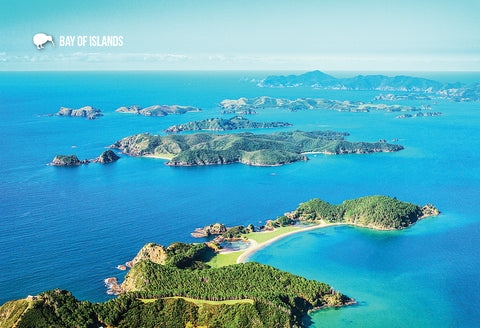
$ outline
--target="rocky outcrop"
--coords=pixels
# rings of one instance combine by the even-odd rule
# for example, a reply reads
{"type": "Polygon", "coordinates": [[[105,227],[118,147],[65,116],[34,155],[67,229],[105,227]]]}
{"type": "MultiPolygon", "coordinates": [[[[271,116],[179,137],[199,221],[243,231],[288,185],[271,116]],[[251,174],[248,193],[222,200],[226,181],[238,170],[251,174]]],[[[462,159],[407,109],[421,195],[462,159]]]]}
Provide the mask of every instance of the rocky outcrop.
{"type": "Polygon", "coordinates": [[[422,207],[423,218],[424,217],[440,215],[440,211],[432,204],[427,204],[422,207]]]}
{"type": "Polygon", "coordinates": [[[138,115],[149,116],[165,116],[171,114],[183,114],[189,112],[197,112],[202,110],[198,108],[190,106],[171,105],[155,105],[145,108],[140,107],[142,106],[135,105],[130,106],[118,108],[115,112],[124,113],[130,113],[138,115]]]}
{"type": "Polygon", "coordinates": [[[149,243],[142,247],[142,248],[134,258],[133,260],[126,262],[126,266],[130,268],[134,266],[139,261],[147,259],[155,263],[160,264],[165,264],[167,257],[166,249],[164,246],[153,243],[149,243]]]}
{"type": "Polygon", "coordinates": [[[195,232],[191,233],[192,236],[197,238],[206,237],[213,235],[220,235],[226,232],[227,230],[226,226],[223,224],[219,223],[215,223],[210,225],[203,228],[199,228],[195,229],[195,232]]]}
{"type": "Polygon", "coordinates": [[[95,119],[101,116],[103,116],[100,109],[93,108],[92,106],[86,106],[78,109],[74,109],[63,107],[61,107],[59,111],[54,115],[59,116],[63,116],[80,117],[84,117],[90,119],[95,119]]]}

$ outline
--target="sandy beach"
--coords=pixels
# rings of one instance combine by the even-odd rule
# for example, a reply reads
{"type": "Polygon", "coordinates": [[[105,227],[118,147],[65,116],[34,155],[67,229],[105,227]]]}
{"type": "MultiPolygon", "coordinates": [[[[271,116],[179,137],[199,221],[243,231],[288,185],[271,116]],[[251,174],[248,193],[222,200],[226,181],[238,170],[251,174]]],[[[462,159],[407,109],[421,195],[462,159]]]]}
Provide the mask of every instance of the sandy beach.
{"type": "Polygon", "coordinates": [[[265,247],[281,239],[294,234],[311,230],[333,226],[342,225],[354,225],[350,223],[333,223],[327,224],[323,222],[320,224],[293,231],[287,232],[261,243],[257,243],[256,241],[250,239],[248,240],[251,244],[237,259],[236,263],[243,263],[248,256],[265,247]]]}

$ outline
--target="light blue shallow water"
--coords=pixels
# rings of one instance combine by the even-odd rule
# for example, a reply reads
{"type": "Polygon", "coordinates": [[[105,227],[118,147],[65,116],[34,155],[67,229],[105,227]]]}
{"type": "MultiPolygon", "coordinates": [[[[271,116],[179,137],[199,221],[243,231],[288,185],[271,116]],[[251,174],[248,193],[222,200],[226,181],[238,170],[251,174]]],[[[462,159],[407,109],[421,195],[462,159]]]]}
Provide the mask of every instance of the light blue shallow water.
{"type": "MultiPolygon", "coordinates": [[[[285,98],[314,97],[337,99],[371,100],[378,92],[319,91],[306,88],[260,89],[240,78],[264,76],[268,73],[169,72],[159,73],[0,73],[0,262],[3,270],[0,279],[0,303],[58,287],[70,290],[79,298],[100,301],[108,299],[102,282],[105,277],[124,275],[114,267],[128,260],[147,242],[166,244],[175,241],[195,241],[188,235],[194,229],[217,221],[232,225],[263,222],[296,208],[299,203],[317,197],[335,203],[352,198],[375,194],[395,196],[399,199],[420,204],[432,202],[444,213],[437,218],[424,220],[407,230],[396,232],[380,232],[348,227],[336,227],[290,236],[255,254],[251,259],[331,284],[335,288],[359,301],[356,307],[316,312],[312,317],[314,327],[474,327],[480,320],[478,271],[480,193],[479,148],[480,103],[439,102],[433,110],[444,112],[443,116],[399,120],[394,113],[342,113],[327,111],[300,111],[266,110],[252,118],[259,120],[284,120],[303,130],[328,129],[352,133],[348,140],[372,141],[397,138],[406,149],[398,153],[336,156],[310,155],[310,161],[275,167],[251,167],[239,164],[222,166],[175,168],[164,165],[164,160],[122,157],[118,162],[108,165],[92,164],[75,168],[62,168],[46,166],[56,154],[76,154],[81,158],[93,158],[115,141],[127,135],[143,132],[159,133],[169,125],[221,115],[215,105],[223,99],[266,95],[285,98]],[[199,106],[204,112],[155,118],[113,113],[117,107],[130,105],[175,104],[199,106]],[[56,112],[60,106],[77,107],[87,105],[101,108],[106,116],[94,121],[78,118],[36,116],[56,112]]],[[[447,81],[480,79],[478,74],[441,73],[436,78],[447,81]]],[[[281,130],[252,131],[261,133],[281,130]]]]}

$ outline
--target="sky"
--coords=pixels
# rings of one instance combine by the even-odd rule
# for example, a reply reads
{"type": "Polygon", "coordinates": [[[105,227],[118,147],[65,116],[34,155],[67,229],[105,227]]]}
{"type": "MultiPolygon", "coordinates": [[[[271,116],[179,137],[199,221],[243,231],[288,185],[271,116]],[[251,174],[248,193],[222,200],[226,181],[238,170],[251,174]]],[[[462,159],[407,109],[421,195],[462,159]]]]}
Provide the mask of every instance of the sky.
{"type": "Polygon", "coordinates": [[[480,71],[480,0],[381,0],[318,0],[314,1],[270,0],[242,1],[218,0],[114,0],[85,0],[81,1],[55,0],[33,1],[27,0],[5,1],[0,2],[0,70],[249,70],[298,70],[431,71],[480,71]],[[60,36],[94,36],[123,36],[123,46],[100,47],[87,45],[61,46],[60,36]],[[50,43],[38,51],[31,38],[39,31],[53,36],[55,47],[50,43]]]}

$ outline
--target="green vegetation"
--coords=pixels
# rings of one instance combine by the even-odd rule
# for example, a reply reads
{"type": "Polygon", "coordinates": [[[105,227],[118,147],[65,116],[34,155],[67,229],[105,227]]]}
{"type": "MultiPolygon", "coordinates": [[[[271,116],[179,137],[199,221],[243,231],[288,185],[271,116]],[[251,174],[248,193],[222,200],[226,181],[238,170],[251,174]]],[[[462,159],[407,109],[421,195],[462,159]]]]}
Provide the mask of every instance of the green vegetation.
{"type": "Polygon", "coordinates": [[[198,131],[202,130],[215,131],[223,131],[239,129],[254,129],[265,128],[284,127],[293,126],[289,123],[283,122],[257,122],[244,118],[240,116],[236,116],[229,119],[222,119],[216,118],[208,119],[181,124],[172,126],[165,130],[166,132],[175,133],[186,131],[198,131]]]}
{"type": "Polygon", "coordinates": [[[327,305],[340,306],[351,300],[336,292],[326,284],[303,278],[268,266],[253,262],[244,264],[232,265],[217,269],[185,270],[169,265],[160,265],[147,260],[142,260],[135,265],[127,275],[126,282],[133,280],[129,285],[136,286],[133,290],[117,298],[104,303],[92,303],[75,299],[70,292],[59,289],[42,293],[32,301],[21,300],[7,303],[0,308],[0,321],[5,328],[27,328],[66,327],[97,328],[101,326],[122,328],[133,327],[227,327],[231,328],[254,327],[300,327],[301,318],[310,309],[327,305]]]}
{"type": "Polygon", "coordinates": [[[328,285],[293,275],[279,270],[272,267],[254,262],[200,270],[183,270],[169,266],[164,266],[148,261],[141,261],[133,267],[126,277],[125,284],[128,288],[128,294],[142,299],[178,296],[204,300],[221,301],[227,300],[250,299],[267,304],[284,312],[289,313],[299,318],[303,314],[310,309],[326,305],[340,305],[347,301],[348,299],[332,290],[328,285]]]}
{"type": "Polygon", "coordinates": [[[213,268],[217,268],[233,264],[236,264],[237,262],[238,257],[244,252],[240,251],[235,251],[237,252],[223,253],[217,254],[209,260],[206,264],[213,268]]]}
{"type": "Polygon", "coordinates": [[[31,302],[24,299],[22,300],[10,301],[4,304],[0,308],[0,327],[4,327],[6,328],[10,327],[14,327],[15,325],[20,319],[24,312],[28,309],[31,302]]]}
{"type": "Polygon", "coordinates": [[[394,198],[383,196],[369,196],[345,201],[339,205],[333,205],[319,199],[314,199],[300,205],[297,210],[291,214],[293,220],[322,220],[328,223],[342,222],[355,224],[380,229],[399,229],[407,227],[414,223],[420,218],[425,215],[433,215],[424,213],[421,207],[417,205],[400,201],[394,198]]]}
{"type": "Polygon", "coordinates": [[[173,166],[182,166],[224,164],[240,162],[249,165],[265,166],[280,165],[298,161],[309,160],[303,153],[343,154],[356,153],[389,152],[402,150],[403,146],[379,142],[374,143],[345,141],[344,137],[349,133],[326,131],[305,132],[301,131],[290,131],[270,134],[254,134],[246,132],[235,134],[223,134],[199,133],[187,135],[170,135],[164,136],[145,134],[140,134],[127,137],[114,143],[110,148],[119,149],[131,156],[161,156],[161,154],[169,154],[173,156],[167,164],[173,166]]]}
{"type": "Polygon", "coordinates": [[[197,244],[197,243],[190,244],[175,242],[170,245],[167,249],[167,258],[164,264],[176,267],[181,269],[190,268],[205,268],[204,260],[209,257],[212,257],[214,252],[210,247],[205,244],[201,243],[197,244]]]}

